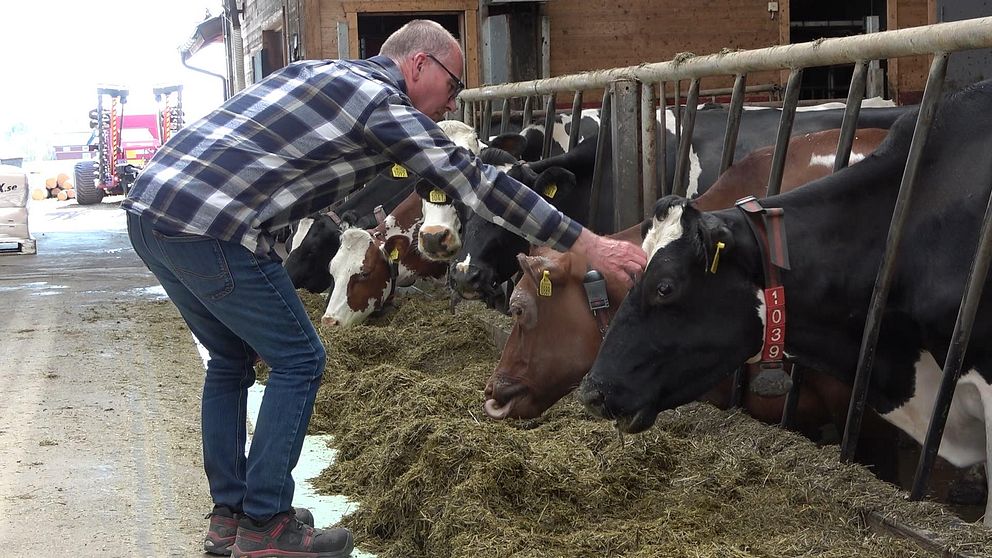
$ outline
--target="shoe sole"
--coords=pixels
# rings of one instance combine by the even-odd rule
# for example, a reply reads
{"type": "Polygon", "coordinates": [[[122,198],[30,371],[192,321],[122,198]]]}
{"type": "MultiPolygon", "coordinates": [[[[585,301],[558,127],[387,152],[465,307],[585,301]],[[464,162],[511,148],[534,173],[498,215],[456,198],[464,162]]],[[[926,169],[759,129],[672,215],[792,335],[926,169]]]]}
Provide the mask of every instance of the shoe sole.
{"type": "Polygon", "coordinates": [[[214,546],[211,541],[204,541],[204,552],[212,555],[225,556],[230,556],[232,553],[231,547],[232,547],[234,541],[229,542],[224,546],[214,546]]]}
{"type": "Polygon", "coordinates": [[[266,549],[248,552],[242,552],[237,549],[235,545],[231,547],[233,558],[349,558],[354,548],[353,539],[349,537],[348,543],[344,549],[338,551],[321,553],[285,551],[270,549],[266,549]]]}

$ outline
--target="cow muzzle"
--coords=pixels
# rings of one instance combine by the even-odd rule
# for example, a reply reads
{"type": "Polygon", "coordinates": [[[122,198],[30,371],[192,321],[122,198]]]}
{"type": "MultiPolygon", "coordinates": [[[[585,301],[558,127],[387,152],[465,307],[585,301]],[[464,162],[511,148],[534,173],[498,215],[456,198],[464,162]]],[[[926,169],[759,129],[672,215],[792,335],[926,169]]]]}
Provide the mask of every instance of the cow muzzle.
{"type": "Polygon", "coordinates": [[[419,232],[418,237],[419,250],[423,255],[429,259],[437,261],[446,261],[451,259],[461,248],[461,243],[458,235],[446,227],[422,227],[419,232]]]}

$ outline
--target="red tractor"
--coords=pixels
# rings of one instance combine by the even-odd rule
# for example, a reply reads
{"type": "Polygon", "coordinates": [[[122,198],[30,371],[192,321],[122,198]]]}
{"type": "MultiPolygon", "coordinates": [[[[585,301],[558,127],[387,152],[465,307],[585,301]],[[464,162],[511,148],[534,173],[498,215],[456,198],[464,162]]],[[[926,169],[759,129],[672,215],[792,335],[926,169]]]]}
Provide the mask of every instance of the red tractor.
{"type": "Polygon", "coordinates": [[[84,205],[100,203],[106,195],[126,194],[138,173],[161,145],[183,126],[183,117],[181,97],[182,85],[174,85],[154,88],[158,109],[157,115],[123,115],[123,105],[127,103],[128,90],[116,87],[98,87],[97,108],[90,111],[90,125],[93,130],[90,142],[90,150],[96,153],[94,159],[81,161],[74,165],[74,177],[77,204],[84,205]]]}

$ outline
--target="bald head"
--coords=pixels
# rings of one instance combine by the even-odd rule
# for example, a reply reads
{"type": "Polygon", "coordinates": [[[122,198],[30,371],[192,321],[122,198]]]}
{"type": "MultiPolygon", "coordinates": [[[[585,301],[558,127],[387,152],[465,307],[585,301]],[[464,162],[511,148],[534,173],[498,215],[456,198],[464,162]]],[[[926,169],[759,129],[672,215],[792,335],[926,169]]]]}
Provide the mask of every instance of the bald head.
{"type": "Polygon", "coordinates": [[[460,45],[453,35],[437,22],[430,20],[411,20],[387,38],[380,49],[380,54],[388,57],[398,62],[418,52],[428,52],[438,56],[448,56],[456,48],[460,53],[460,45]]]}

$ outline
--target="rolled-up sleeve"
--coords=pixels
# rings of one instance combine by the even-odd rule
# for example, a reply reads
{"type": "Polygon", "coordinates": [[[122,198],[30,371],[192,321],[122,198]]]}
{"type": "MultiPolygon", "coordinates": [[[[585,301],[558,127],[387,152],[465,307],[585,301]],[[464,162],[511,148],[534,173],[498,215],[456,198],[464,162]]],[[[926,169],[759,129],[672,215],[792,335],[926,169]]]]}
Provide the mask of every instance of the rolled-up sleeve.
{"type": "Polygon", "coordinates": [[[372,108],[367,121],[368,143],[381,149],[384,156],[408,169],[454,198],[459,199],[482,217],[523,237],[531,242],[561,250],[570,248],[581,232],[581,225],[564,215],[530,188],[515,180],[497,168],[486,164],[469,151],[455,145],[428,117],[403,102],[385,102],[372,108]]]}

